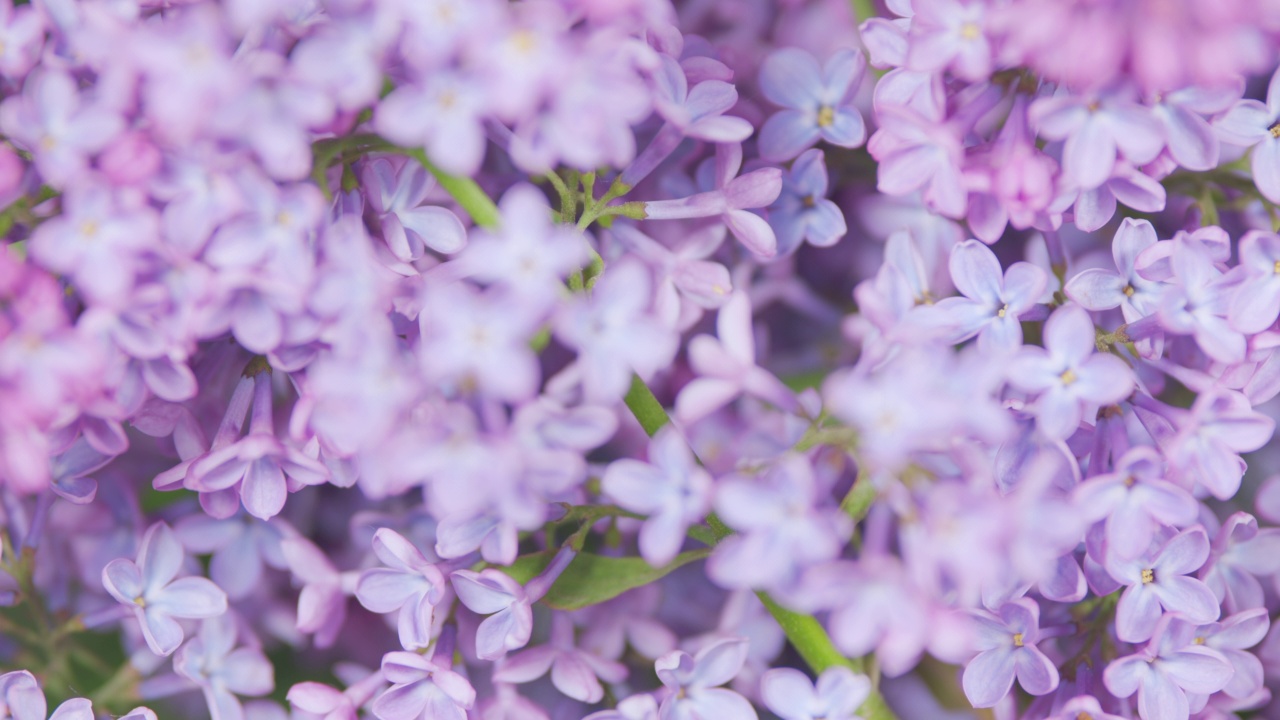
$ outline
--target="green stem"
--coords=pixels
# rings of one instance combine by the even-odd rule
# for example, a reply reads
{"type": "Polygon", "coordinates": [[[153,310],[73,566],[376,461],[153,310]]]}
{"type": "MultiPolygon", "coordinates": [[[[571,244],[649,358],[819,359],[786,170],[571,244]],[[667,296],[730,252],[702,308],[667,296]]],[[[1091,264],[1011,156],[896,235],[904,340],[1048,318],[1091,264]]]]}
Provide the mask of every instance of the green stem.
{"type": "Polygon", "coordinates": [[[637,375],[633,375],[631,386],[624,399],[627,406],[645,431],[647,435],[652,436],[663,426],[669,422],[670,418],[644,381],[637,375]]]}
{"type": "Polygon", "coordinates": [[[497,227],[500,217],[497,206],[472,178],[452,175],[443,171],[432,163],[421,149],[416,149],[409,152],[411,156],[417,159],[436,179],[439,183],[468,214],[477,226],[488,228],[497,227]]]}

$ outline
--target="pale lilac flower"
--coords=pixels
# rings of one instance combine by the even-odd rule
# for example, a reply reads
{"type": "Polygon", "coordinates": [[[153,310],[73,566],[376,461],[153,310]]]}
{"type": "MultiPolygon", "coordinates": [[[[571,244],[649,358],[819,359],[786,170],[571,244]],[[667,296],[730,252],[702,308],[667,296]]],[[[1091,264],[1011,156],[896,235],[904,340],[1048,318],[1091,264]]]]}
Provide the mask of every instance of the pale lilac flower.
{"type": "Polygon", "coordinates": [[[717,338],[700,334],[689,341],[688,351],[691,368],[700,376],[681,389],[676,401],[676,417],[685,424],[691,424],[709,415],[741,394],[748,394],[791,412],[796,406],[795,395],[772,374],[756,365],[754,331],[750,298],[745,292],[737,291],[720,310],[717,317],[717,338]]]}
{"type": "Polygon", "coordinates": [[[37,64],[45,41],[45,22],[40,13],[30,6],[22,6],[14,7],[12,0],[0,3],[0,73],[14,79],[24,76],[37,64]]]}
{"type": "Polygon", "coordinates": [[[245,644],[237,646],[237,639],[241,632],[234,616],[228,613],[216,618],[203,621],[198,635],[182,647],[175,656],[174,667],[178,674],[196,683],[203,693],[213,720],[236,720],[244,716],[238,696],[258,697],[268,695],[274,688],[274,667],[249,635],[245,644]]]}
{"type": "Polygon", "coordinates": [[[1220,148],[1218,136],[1204,116],[1212,116],[1227,110],[1240,96],[1243,88],[1241,83],[1221,88],[1211,88],[1191,86],[1158,96],[1158,101],[1152,107],[1153,113],[1164,127],[1168,150],[1174,161],[1188,170],[1201,171],[1212,169],[1218,164],[1220,148]]]}
{"type": "Polygon", "coordinates": [[[952,248],[950,259],[951,276],[962,297],[945,298],[929,309],[935,322],[950,331],[953,341],[959,342],[978,335],[978,348],[985,352],[1007,352],[1015,349],[1022,343],[1022,333],[1019,317],[1031,310],[1045,289],[1048,279],[1043,269],[1026,262],[1013,263],[1002,275],[999,261],[987,246],[976,240],[968,240],[952,248]]]}
{"type": "MultiPolygon", "coordinates": [[[[19,720],[46,720],[47,701],[35,677],[26,670],[7,672],[0,676],[0,718],[19,720]]],[[[95,716],[89,700],[82,698],[73,698],[62,703],[48,720],[94,720],[95,716]]]]}
{"type": "Polygon", "coordinates": [[[1215,536],[1209,561],[1200,577],[1212,590],[1226,612],[1235,613],[1263,606],[1265,595],[1258,577],[1270,576],[1280,572],[1280,528],[1259,528],[1256,519],[1247,513],[1237,512],[1226,519],[1215,536]]]}
{"type": "Polygon", "coordinates": [[[613,684],[621,682],[628,676],[628,668],[621,663],[601,658],[575,646],[573,623],[567,615],[561,613],[553,616],[550,637],[547,643],[521,652],[508,658],[494,671],[494,682],[526,683],[542,676],[550,670],[552,684],[564,695],[588,704],[599,702],[605,693],[600,679],[613,684]]]}
{"type": "MultiPolygon", "coordinates": [[[[1164,288],[1159,302],[1158,315],[1161,326],[1173,333],[1193,335],[1198,346],[1211,358],[1224,363],[1235,363],[1244,359],[1246,345],[1244,336],[1229,325],[1227,316],[1232,298],[1233,278],[1226,276],[1215,267],[1211,252],[1204,242],[1183,233],[1174,239],[1170,262],[1174,281],[1164,288]]],[[[1147,250],[1139,260],[1140,265],[1146,256],[1161,248],[1154,246],[1147,250]]]]}
{"type": "Polygon", "coordinates": [[[429,286],[422,297],[423,310],[418,317],[421,335],[420,356],[423,375],[428,381],[464,392],[477,392],[485,396],[511,401],[530,399],[538,390],[540,371],[536,357],[529,345],[529,340],[537,331],[540,309],[520,302],[499,288],[477,293],[470,285],[460,282],[439,286],[429,286]]]}
{"type": "Polygon", "coordinates": [[[382,720],[465,720],[476,700],[476,691],[464,676],[449,669],[448,658],[440,659],[434,656],[429,660],[415,652],[388,652],[383,658],[383,673],[393,685],[373,702],[372,712],[382,720]]]}
{"type": "Polygon", "coordinates": [[[234,600],[242,599],[261,586],[265,565],[279,570],[287,568],[286,560],[281,550],[282,540],[297,533],[279,518],[265,521],[250,517],[219,519],[201,514],[184,517],[174,527],[175,535],[188,551],[198,554],[211,554],[209,577],[234,600]]]}
{"type": "Polygon", "coordinates": [[[1052,716],[1047,720],[1080,720],[1085,717],[1091,720],[1125,720],[1119,716],[1104,711],[1096,698],[1089,695],[1079,695],[1067,701],[1058,713],[1052,716]]]}
{"type": "Polygon", "coordinates": [[[589,402],[611,402],[621,397],[627,390],[633,372],[643,378],[650,377],[671,361],[677,348],[677,338],[650,313],[652,282],[647,269],[637,262],[626,261],[612,265],[596,282],[589,297],[577,301],[557,316],[554,325],[556,335],[579,354],[577,365],[585,395],[589,402]]]}
{"type": "Polygon", "coordinates": [[[823,151],[812,149],[800,154],[784,177],[782,190],[777,200],[769,207],[769,220],[775,231],[778,243],[777,251],[779,255],[791,254],[804,240],[817,247],[829,247],[844,237],[848,230],[842,211],[835,203],[826,198],[828,191],[828,177],[823,151]]]}
{"type": "Polygon", "coordinates": [[[911,4],[914,11],[911,24],[905,65],[915,71],[937,73],[949,69],[958,77],[973,82],[984,80],[992,73],[993,51],[985,29],[985,3],[960,0],[917,0],[911,4]]]}
{"type": "Polygon", "coordinates": [[[1165,188],[1154,178],[1140,171],[1127,161],[1121,160],[1116,162],[1111,176],[1094,188],[1080,190],[1072,206],[1072,220],[1081,231],[1092,232],[1101,228],[1115,215],[1118,201],[1135,210],[1152,213],[1164,210],[1167,199],[1165,188]]]}
{"type": "Polygon", "coordinates": [[[1280,315],[1280,235],[1253,230],[1240,237],[1239,244],[1240,267],[1245,268],[1245,278],[1236,289],[1230,304],[1228,319],[1234,329],[1247,334],[1256,334],[1270,327],[1280,315]]]}
{"type": "Polygon", "coordinates": [[[723,720],[755,720],[757,716],[750,703],[736,692],[719,687],[731,681],[740,671],[747,657],[748,642],[740,638],[728,638],[706,646],[694,656],[682,651],[673,651],[655,661],[655,669],[660,680],[671,691],[662,702],[659,711],[659,720],[678,720],[695,717],[717,718],[723,720]]]}
{"type": "Polygon", "coordinates": [[[1273,202],[1280,202],[1280,69],[1271,76],[1265,103],[1252,99],[1244,99],[1239,101],[1213,123],[1219,138],[1225,143],[1253,148],[1250,165],[1254,180],[1262,195],[1273,202]]]}
{"type": "Polygon", "coordinates": [[[628,224],[618,223],[611,230],[613,237],[631,252],[646,261],[656,271],[655,311],[668,325],[684,331],[698,321],[705,310],[721,308],[729,298],[733,285],[729,271],[723,264],[705,259],[720,247],[724,238],[724,229],[711,227],[686,238],[674,249],[668,248],[628,224]]]}
{"type": "Polygon", "coordinates": [[[1023,347],[1012,361],[1008,371],[1011,384],[1024,391],[1037,394],[1035,413],[1038,427],[1053,439],[1067,439],[1079,428],[1084,407],[1113,405],[1127,397],[1135,387],[1132,372],[1122,359],[1113,355],[1094,352],[1096,341],[1094,325],[1087,311],[1077,305],[1067,305],[1055,311],[1044,324],[1044,347],[1023,347]]]}
{"type": "Polygon", "coordinates": [[[9,97],[0,106],[0,131],[33,154],[36,167],[47,182],[62,187],[84,172],[90,156],[106,148],[113,138],[124,129],[123,121],[114,111],[99,103],[87,102],[79,92],[73,77],[55,70],[42,70],[27,77],[22,94],[9,97]]]}
{"type": "Polygon", "coordinates": [[[398,630],[401,643],[406,649],[415,650],[428,647],[432,640],[432,623],[435,606],[443,599],[446,586],[444,576],[403,536],[387,528],[381,528],[374,534],[373,549],[379,560],[388,567],[368,570],[361,575],[355,589],[356,597],[364,607],[373,612],[385,614],[398,611],[398,630]]]}
{"type": "Polygon", "coordinates": [[[1216,497],[1225,500],[1234,496],[1239,489],[1246,465],[1238,453],[1251,452],[1264,446],[1271,438],[1275,428],[1275,420],[1253,410],[1247,398],[1236,392],[1218,389],[1207,389],[1197,397],[1185,422],[1181,423],[1177,433],[1168,443],[1165,452],[1171,466],[1187,486],[1197,482],[1216,497]]]}
{"type": "Polygon", "coordinates": [[[480,122],[483,103],[482,90],[472,79],[441,68],[432,72],[421,85],[402,84],[379,103],[374,119],[374,124],[379,133],[396,143],[425,149],[427,156],[447,172],[470,175],[477,171],[484,156],[485,140],[480,122]]]}
{"type": "Polygon", "coordinates": [[[475,613],[490,616],[481,622],[476,632],[477,656],[484,660],[497,660],[510,651],[520,649],[528,643],[533,626],[532,605],[542,598],[576,556],[576,551],[566,547],[561,549],[543,572],[523,587],[504,572],[491,568],[480,571],[458,570],[451,574],[450,580],[460,602],[475,613]]]}
{"type": "Polygon", "coordinates": [[[286,561],[289,569],[302,584],[298,597],[296,629],[301,633],[314,634],[316,647],[325,648],[333,644],[346,619],[347,595],[354,593],[355,573],[341,573],[321,550],[308,540],[301,537],[291,537],[280,542],[280,552],[286,561]]]}
{"type": "Polygon", "coordinates": [[[1099,268],[1086,268],[1066,282],[1064,293],[1087,310],[1100,311],[1120,307],[1126,322],[1133,322],[1154,312],[1159,298],[1159,283],[1143,278],[1134,265],[1143,251],[1155,245],[1158,241],[1155,230],[1150,221],[1125,218],[1112,239],[1111,248],[1116,271],[1099,268]]]}
{"type": "Polygon", "coordinates": [[[1138,653],[1110,662],[1103,675],[1106,688],[1117,697],[1123,698],[1138,694],[1138,712],[1143,720],[1187,720],[1191,711],[1191,698],[1199,698],[1196,709],[1200,709],[1206,696],[1224,688],[1233,676],[1232,666],[1219,651],[1194,642],[1194,626],[1172,615],[1167,615],[1155,629],[1150,643],[1138,653]]]}
{"type": "Polygon", "coordinates": [[[1189,621],[1201,624],[1216,621],[1220,614],[1218,602],[1211,589],[1202,582],[1189,576],[1204,566],[1210,551],[1209,539],[1203,527],[1195,526],[1174,536],[1160,548],[1130,561],[1109,555],[1106,559],[1106,569],[1110,575],[1127,587],[1116,607],[1116,633],[1119,638],[1127,642],[1142,642],[1151,638],[1164,611],[1182,613],[1189,621]]]}
{"type": "Polygon", "coordinates": [[[1105,519],[1105,525],[1108,551],[1123,559],[1136,558],[1148,549],[1157,532],[1164,526],[1185,527],[1195,522],[1200,506],[1186,490],[1164,479],[1164,462],[1158,451],[1149,446],[1136,446],[1117,459],[1114,472],[1092,476],[1074,490],[1074,501],[1087,521],[1094,522],[1105,519]]]}
{"type": "Polygon", "coordinates": [[[979,610],[973,612],[976,636],[976,647],[981,651],[965,667],[962,680],[965,695],[975,707],[993,707],[1007,695],[1012,687],[1015,676],[1024,690],[1033,695],[1044,695],[1058,687],[1059,677],[1055,663],[1036,647],[1040,635],[1039,606],[1027,597],[1002,605],[996,615],[979,610]]]}
{"type": "Polygon", "coordinates": [[[790,668],[777,668],[766,671],[760,679],[760,695],[765,705],[784,720],[854,720],[858,708],[869,695],[872,688],[868,678],[842,666],[833,666],[822,672],[815,683],[800,671],[790,668]]]}
{"type": "Polygon", "coordinates": [[[678,199],[649,201],[644,204],[645,219],[655,220],[718,217],[744,246],[758,257],[771,258],[777,253],[777,238],[766,220],[749,210],[767,207],[779,197],[782,189],[782,171],[777,168],[762,168],[738,175],[742,162],[742,151],[739,143],[717,145],[714,166],[714,189],[678,199]]]}
{"type": "Polygon", "coordinates": [[[131,606],[149,648],[158,655],[169,655],[175,651],[184,639],[184,631],[175,618],[211,618],[224,614],[227,609],[227,598],[224,592],[208,579],[200,577],[185,577],[175,579],[182,566],[184,555],[182,547],[167,524],[158,521],[148,529],[142,540],[136,562],[121,558],[111,561],[102,571],[102,582],[107,591],[120,602],[131,606]]]}
{"type": "Polygon", "coordinates": [[[1256,654],[1245,651],[1261,643],[1269,631],[1270,621],[1266,608],[1259,607],[1237,613],[1219,622],[1196,628],[1194,643],[1220,652],[1233,667],[1234,673],[1222,691],[1229,697],[1242,700],[1250,699],[1262,687],[1264,679],[1264,667],[1256,654]]]}
{"type": "Polygon", "coordinates": [[[641,556],[652,565],[659,568],[671,561],[679,551],[689,526],[703,520],[711,505],[712,477],[700,467],[684,439],[673,425],[667,425],[658,431],[649,444],[649,463],[627,458],[614,461],[606,470],[601,481],[603,492],[625,509],[648,515],[640,530],[639,545],[641,556]]]}
{"type": "Polygon", "coordinates": [[[466,244],[466,232],[456,215],[446,208],[424,204],[436,183],[421,164],[411,160],[403,162],[398,168],[389,158],[374,158],[366,167],[364,174],[364,191],[370,202],[370,207],[380,221],[383,237],[394,256],[402,262],[416,262],[428,249],[447,255],[460,251],[466,244]]]}
{"type": "Polygon", "coordinates": [[[652,694],[635,694],[619,702],[615,709],[600,711],[589,715],[582,720],[659,720],[659,704],[652,694]]]}
{"type": "Polygon", "coordinates": [[[797,48],[784,48],[775,51],[766,58],[761,68],[760,87],[766,98],[785,109],[771,116],[761,128],[759,142],[761,155],[768,160],[783,161],[793,158],[820,140],[842,147],[857,147],[866,140],[866,125],[852,101],[865,71],[865,60],[859,51],[843,50],[836,53],[821,68],[812,54],[797,48]]]}
{"type": "Polygon", "coordinates": [[[792,583],[805,567],[836,558],[851,530],[848,516],[836,508],[820,506],[821,488],[810,463],[801,455],[787,454],[759,476],[734,475],[721,480],[714,505],[722,521],[740,531],[721,542],[708,562],[707,573],[720,586],[731,588],[756,588],[782,586],[792,583]]]}
{"type": "Polygon", "coordinates": [[[1063,150],[1063,171],[1068,179],[1083,190],[1090,190],[1102,184],[1111,176],[1119,154],[1136,166],[1152,161],[1164,146],[1162,128],[1149,109],[1136,104],[1120,96],[1090,97],[1065,93],[1036,100],[1029,109],[1031,123],[1043,137],[1052,140],[1066,140],[1063,150]]]}
{"type": "Polygon", "coordinates": [[[868,142],[868,150],[879,163],[877,170],[877,190],[888,195],[906,195],[920,191],[926,207],[948,218],[962,218],[967,211],[967,194],[963,179],[964,150],[961,140],[962,131],[953,122],[944,123],[925,116],[911,108],[894,104],[876,109],[880,127],[868,142]]]}

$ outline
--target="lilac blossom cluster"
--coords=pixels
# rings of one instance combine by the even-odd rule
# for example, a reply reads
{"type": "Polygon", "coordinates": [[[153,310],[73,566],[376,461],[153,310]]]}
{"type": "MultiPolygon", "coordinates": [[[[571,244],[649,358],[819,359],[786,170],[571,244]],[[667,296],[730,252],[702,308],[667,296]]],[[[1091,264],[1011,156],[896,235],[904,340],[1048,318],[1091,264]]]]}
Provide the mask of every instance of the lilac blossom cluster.
{"type": "Polygon", "coordinates": [[[987,717],[1050,720],[1279,718],[1271,694],[1280,690],[1280,527],[1280,460],[1273,445],[1280,364],[1280,3],[1261,0],[0,0],[0,719],[427,720],[866,720],[987,717]]]}

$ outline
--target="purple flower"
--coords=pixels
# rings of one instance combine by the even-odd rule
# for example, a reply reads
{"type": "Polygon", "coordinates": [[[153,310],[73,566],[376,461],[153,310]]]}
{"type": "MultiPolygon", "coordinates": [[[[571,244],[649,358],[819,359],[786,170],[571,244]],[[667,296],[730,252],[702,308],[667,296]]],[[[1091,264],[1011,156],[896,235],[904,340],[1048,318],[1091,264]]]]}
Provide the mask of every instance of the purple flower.
{"type": "Polygon", "coordinates": [[[754,588],[784,586],[794,581],[802,568],[836,558],[851,530],[849,517],[835,507],[815,507],[821,499],[821,489],[812,467],[803,455],[789,454],[783,456],[759,477],[733,474],[720,482],[715,501],[716,510],[726,524],[740,531],[721,542],[708,562],[707,573],[716,583],[729,588],[754,588]]]}
{"type": "Polygon", "coordinates": [[[423,204],[436,183],[420,163],[413,161],[403,162],[398,169],[388,158],[376,158],[369,162],[364,175],[364,186],[371,208],[380,220],[383,237],[395,257],[403,262],[412,262],[420,259],[427,248],[443,254],[454,254],[466,245],[466,231],[454,213],[445,208],[423,204]]]}
{"type": "Polygon", "coordinates": [[[1104,711],[1096,698],[1089,695],[1079,695],[1067,701],[1058,713],[1052,716],[1047,720],[1081,720],[1085,718],[1092,720],[1125,720],[1119,716],[1104,711]]]}
{"type": "Polygon", "coordinates": [[[1244,99],[1237,102],[1222,116],[1213,122],[1219,138],[1229,144],[1254,148],[1250,165],[1254,180],[1264,197],[1273,202],[1280,202],[1280,69],[1273,74],[1269,84],[1265,104],[1253,99],[1244,99]]]}
{"type": "Polygon", "coordinates": [[[777,255],[789,255],[805,240],[814,246],[829,247],[845,236],[848,230],[843,214],[838,206],[826,198],[828,190],[828,178],[823,151],[813,148],[801,154],[784,177],[781,194],[769,209],[769,220],[775,231],[778,243],[777,255]]]}
{"type": "MultiPolygon", "coordinates": [[[[29,671],[21,670],[6,673],[0,676],[0,718],[19,720],[46,720],[47,702],[34,676],[29,671]]],[[[73,698],[62,703],[48,720],[94,720],[95,716],[89,700],[82,698],[73,698]]]]}
{"type": "Polygon", "coordinates": [[[1041,136],[1051,140],[1067,140],[1063,149],[1063,170],[1066,177],[1082,190],[1090,190],[1104,183],[1112,174],[1119,153],[1133,165],[1142,165],[1154,159],[1163,147],[1163,135],[1161,126],[1148,109],[1119,96],[1108,96],[1095,98],[1066,93],[1036,100],[1029,109],[1031,122],[1041,136]]]}
{"type": "Polygon", "coordinates": [[[554,327],[557,336],[579,353],[577,369],[588,402],[613,402],[627,391],[633,372],[646,379],[668,364],[675,355],[677,340],[671,330],[662,326],[650,313],[652,283],[647,269],[635,261],[624,261],[610,267],[594,286],[590,298],[577,301],[557,316],[554,327]]]}
{"type": "Polygon", "coordinates": [[[1280,529],[1274,528],[1259,529],[1257,520],[1247,513],[1236,512],[1225,520],[1214,538],[1210,559],[1200,577],[1210,588],[1229,614],[1263,606],[1265,597],[1263,589],[1257,577],[1271,576],[1280,571],[1280,529]]]}
{"type": "Polygon", "coordinates": [[[120,117],[102,104],[87,102],[79,93],[75,81],[71,76],[55,70],[42,70],[29,76],[23,86],[22,94],[9,97],[0,106],[0,131],[33,154],[37,169],[48,182],[62,187],[84,172],[90,156],[104,149],[124,128],[120,117]]]}
{"type": "Polygon", "coordinates": [[[1075,305],[1067,305],[1055,311],[1044,325],[1044,347],[1023,347],[1008,367],[1010,383],[1023,391],[1038,394],[1035,413],[1038,427],[1047,435],[1055,439],[1067,439],[1079,428],[1083,407],[1112,405],[1122,400],[1132,392],[1134,383],[1130,368],[1118,357],[1094,352],[1096,338],[1093,323],[1087,311],[1075,305]]]}
{"type": "Polygon", "coordinates": [[[182,627],[174,618],[210,618],[221,615],[227,611],[227,598],[224,592],[208,579],[200,577],[175,578],[180,570],[184,556],[182,547],[167,524],[157,521],[143,536],[136,562],[121,558],[116,559],[107,564],[102,573],[103,586],[120,602],[131,606],[148,646],[157,655],[170,655],[183,642],[184,634],[182,627]]]}
{"type": "Polygon", "coordinates": [[[1166,526],[1184,527],[1196,521],[1200,506],[1186,490],[1164,479],[1164,460],[1154,448],[1147,446],[1136,446],[1117,459],[1114,472],[1092,476],[1074,490],[1074,500],[1086,521],[1095,522],[1104,519],[1108,550],[1125,559],[1136,558],[1146,551],[1159,530],[1166,526]]]}
{"type": "Polygon", "coordinates": [[[993,707],[1008,694],[1016,677],[1022,688],[1032,695],[1044,695],[1058,687],[1059,677],[1056,664],[1035,646],[1040,634],[1038,605],[1027,597],[1002,604],[997,615],[981,611],[973,611],[977,646],[980,651],[965,667],[962,680],[965,695],[976,708],[993,707]]]}
{"type": "Polygon", "coordinates": [[[655,661],[655,668],[659,679],[671,692],[661,703],[659,714],[660,720],[681,720],[685,718],[717,718],[725,720],[755,720],[757,716],[750,703],[738,693],[719,687],[731,681],[740,671],[747,657],[748,642],[740,638],[727,638],[706,646],[694,656],[682,651],[672,651],[655,661]]]}
{"type": "Polygon", "coordinates": [[[462,675],[452,670],[437,657],[428,659],[418,653],[397,651],[386,654],[382,661],[382,672],[393,685],[373,702],[372,713],[381,720],[464,720],[475,703],[476,693],[469,681],[462,675]]]}
{"type": "Polygon", "coordinates": [[[720,308],[728,299],[733,286],[729,270],[721,263],[705,259],[719,248],[723,241],[723,229],[710,227],[687,239],[673,250],[659,243],[628,224],[617,223],[612,229],[613,238],[652,267],[658,276],[655,301],[655,312],[667,324],[680,330],[686,330],[702,317],[704,310],[720,308]]]}
{"type": "Polygon", "coordinates": [[[1264,667],[1257,655],[1245,651],[1261,643],[1271,627],[1266,608],[1258,607],[1226,617],[1220,622],[1196,628],[1194,643],[1220,652],[1232,666],[1234,673],[1222,691],[1229,697],[1241,700],[1247,700],[1263,687],[1264,667]]]}
{"type": "Polygon", "coordinates": [[[1209,537],[1201,526],[1195,526],[1174,536],[1159,549],[1129,561],[1112,555],[1106,558],[1106,571],[1126,587],[1116,607],[1116,634],[1121,640],[1137,643],[1152,638],[1163,611],[1182,613],[1188,621],[1202,624],[1217,620],[1220,614],[1218,602],[1211,589],[1201,581],[1188,576],[1200,569],[1208,558],[1210,549],[1209,537]]]}
{"type": "Polygon", "coordinates": [[[527,646],[533,626],[532,599],[526,596],[525,589],[507,574],[495,569],[486,569],[478,573],[466,569],[453,572],[450,579],[460,602],[475,613],[488,616],[476,630],[477,656],[483,660],[497,660],[510,651],[527,646]]]}
{"type": "Polygon", "coordinates": [[[421,363],[423,374],[429,381],[464,392],[477,392],[487,397],[513,401],[526,400],[536,394],[540,379],[540,369],[535,355],[529,345],[529,340],[537,331],[540,309],[516,302],[512,296],[498,289],[478,293],[468,284],[459,282],[441,286],[429,286],[423,297],[424,310],[418,317],[421,334],[421,363]],[[448,308],[448,312],[438,312],[437,308],[448,308]]]}
{"type": "Polygon", "coordinates": [[[1047,285],[1047,276],[1039,267],[1025,262],[1014,263],[1002,275],[999,260],[987,246],[976,240],[969,240],[954,246],[950,258],[951,278],[963,297],[944,298],[929,309],[933,322],[950,331],[953,341],[959,342],[977,335],[978,348],[984,352],[1007,352],[1015,349],[1022,343],[1022,333],[1019,317],[1032,309],[1047,285]]]}
{"type": "Polygon", "coordinates": [[[196,683],[202,691],[213,720],[238,720],[244,716],[238,696],[260,697],[269,694],[274,688],[274,667],[255,643],[235,646],[240,632],[232,614],[225,614],[220,617],[203,621],[198,635],[180,649],[175,657],[174,668],[178,674],[196,683]]]}
{"type": "Polygon", "coordinates": [[[1122,221],[1113,238],[1111,246],[1116,272],[1098,268],[1087,268],[1071,278],[1065,285],[1064,291],[1068,297],[1090,311],[1100,311],[1120,307],[1126,322],[1133,322],[1154,312],[1159,298],[1158,283],[1145,279],[1134,267],[1140,254],[1158,242],[1155,230],[1150,221],[1127,218],[1122,221]]]}
{"type": "Polygon", "coordinates": [[[1138,653],[1110,662],[1103,675],[1105,686],[1115,696],[1123,698],[1138,694],[1138,710],[1142,720],[1187,720],[1191,711],[1189,695],[1206,696],[1224,688],[1233,676],[1232,666],[1220,652],[1194,642],[1194,626],[1172,615],[1167,615],[1154,630],[1151,642],[1138,653]]]}
{"type": "Polygon", "coordinates": [[[973,82],[984,80],[990,75],[992,67],[992,48],[985,31],[985,4],[981,2],[963,2],[959,0],[917,0],[912,3],[913,12],[905,65],[914,71],[938,73],[949,68],[958,77],[973,82]]]}
{"type": "Polygon", "coordinates": [[[1264,446],[1271,438],[1275,428],[1275,421],[1263,414],[1253,411],[1247,398],[1239,393],[1218,389],[1206,389],[1196,399],[1189,414],[1165,449],[1166,457],[1186,487],[1197,482],[1219,499],[1225,500],[1234,496],[1239,489],[1246,465],[1238,453],[1251,452],[1264,446]]]}
{"type": "Polygon", "coordinates": [[[367,570],[360,577],[355,589],[356,597],[363,606],[373,612],[383,614],[399,611],[398,630],[402,646],[410,650],[429,647],[432,639],[431,633],[434,608],[444,598],[445,580],[440,571],[424,557],[420,551],[401,535],[387,528],[381,528],[374,534],[373,545],[374,553],[386,567],[367,570]]]}
{"type": "Polygon", "coordinates": [[[297,630],[302,633],[314,633],[316,646],[322,648],[332,646],[346,618],[346,596],[354,591],[349,580],[354,574],[341,574],[326,555],[310,541],[301,537],[293,537],[280,542],[280,552],[288,564],[289,569],[303,585],[298,597],[297,618],[297,630]]]}
{"type": "Polygon", "coordinates": [[[684,439],[674,426],[668,425],[659,430],[649,444],[649,463],[625,458],[611,463],[602,478],[602,491],[625,509],[649,515],[640,529],[639,542],[641,556],[652,565],[659,567],[671,561],[679,551],[689,526],[702,520],[710,507],[712,484],[711,476],[700,467],[684,439]]]}
{"type": "Polygon", "coordinates": [[[964,151],[959,129],[952,123],[942,123],[922,115],[912,108],[895,104],[876,108],[880,127],[868,143],[868,150],[879,163],[877,170],[877,190],[888,195],[907,195],[921,190],[925,205],[931,210],[949,218],[963,218],[967,209],[967,193],[963,179],[964,151]]]}
{"type": "Polygon", "coordinates": [[[1245,268],[1245,277],[1236,290],[1230,304],[1228,319],[1234,329],[1247,334],[1256,334],[1270,327],[1280,315],[1280,235],[1253,230],[1246,233],[1239,241],[1240,267],[1245,268]]]}
{"type": "Polygon", "coordinates": [[[201,514],[186,517],[177,523],[174,529],[176,536],[188,551],[199,554],[212,554],[209,569],[210,578],[234,600],[242,599],[260,587],[265,564],[277,569],[286,569],[286,560],[281,550],[282,539],[297,533],[281,520],[264,521],[249,517],[218,519],[201,514]]]}
{"type": "Polygon", "coordinates": [[[765,705],[784,720],[853,720],[859,707],[869,695],[872,688],[868,678],[854,673],[848,667],[832,666],[819,675],[816,685],[803,672],[790,668],[777,668],[766,671],[760,679],[760,695],[765,705]]]}
{"type": "Polygon", "coordinates": [[[865,60],[860,52],[853,50],[842,50],[833,55],[821,69],[812,54],[797,48],[783,48],[773,52],[765,59],[760,72],[760,89],[767,99],[785,109],[771,116],[761,128],[759,142],[762,158],[773,161],[785,161],[795,157],[820,140],[842,147],[858,147],[866,138],[866,126],[853,101],[865,69],[865,60]]]}
{"type": "Polygon", "coordinates": [[[685,424],[691,424],[711,414],[741,394],[749,394],[787,411],[795,410],[795,395],[772,374],[756,365],[751,302],[747,293],[735,292],[719,312],[717,318],[717,340],[702,334],[690,340],[688,348],[690,365],[700,376],[681,389],[676,401],[676,417],[685,424]]]}
{"type": "Polygon", "coordinates": [[[622,682],[628,675],[628,668],[621,663],[601,658],[574,645],[572,620],[562,612],[552,617],[551,633],[547,644],[528,649],[509,657],[498,666],[493,675],[494,682],[525,683],[542,676],[550,670],[552,684],[564,695],[588,704],[599,702],[605,693],[600,680],[612,683],[622,682]]]}
{"type": "Polygon", "coordinates": [[[616,709],[599,711],[588,716],[582,720],[659,720],[659,704],[652,694],[635,694],[619,702],[616,709]]]}
{"type": "Polygon", "coordinates": [[[1218,165],[1220,148],[1218,136],[1203,116],[1216,114],[1228,109],[1235,100],[1240,97],[1242,86],[1239,82],[1220,88],[1211,88],[1191,86],[1161,95],[1152,108],[1154,114],[1164,127],[1169,153],[1177,163],[1188,170],[1199,171],[1209,170],[1218,165]]]}

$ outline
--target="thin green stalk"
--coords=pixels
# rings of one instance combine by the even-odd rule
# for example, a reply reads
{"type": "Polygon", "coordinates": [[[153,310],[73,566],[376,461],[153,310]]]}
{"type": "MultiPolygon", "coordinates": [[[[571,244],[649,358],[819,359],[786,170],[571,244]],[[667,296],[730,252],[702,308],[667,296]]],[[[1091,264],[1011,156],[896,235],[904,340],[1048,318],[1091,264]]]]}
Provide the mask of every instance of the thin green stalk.
{"type": "Polygon", "coordinates": [[[436,178],[439,183],[468,214],[477,226],[491,228],[498,226],[500,216],[497,206],[472,178],[453,175],[445,172],[432,163],[421,149],[415,149],[408,153],[417,160],[436,178]]]}

